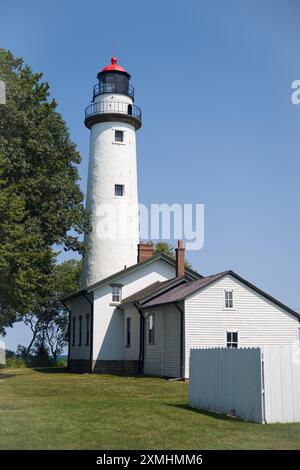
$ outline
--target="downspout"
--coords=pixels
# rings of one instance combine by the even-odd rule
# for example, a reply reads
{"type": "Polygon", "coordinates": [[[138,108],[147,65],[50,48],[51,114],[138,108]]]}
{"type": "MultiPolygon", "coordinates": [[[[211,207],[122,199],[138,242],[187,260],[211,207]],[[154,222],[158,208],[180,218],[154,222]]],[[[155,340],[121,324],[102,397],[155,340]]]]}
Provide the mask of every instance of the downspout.
{"type": "Polygon", "coordinates": [[[62,304],[68,312],[69,314],[69,320],[68,337],[68,347],[67,368],[69,369],[70,354],[71,338],[71,311],[67,305],[64,301],[61,301],[62,304]]]}
{"type": "Polygon", "coordinates": [[[184,371],[183,373],[184,367],[184,362],[183,364],[184,358],[184,332],[184,310],[179,306],[177,302],[174,303],[174,304],[177,309],[179,310],[180,314],[180,373],[181,379],[184,379],[184,371]]]}
{"type": "Polygon", "coordinates": [[[90,372],[91,374],[93,371],[93,340],[94,334],[93,330],[94,320],[94,301],[90,299],[90,298],[87,293],[87,291],[82,291],[82,293],[83,295],[90,304],[91,306],[91,316],[90,335],[90,356],[89,360],[90,364],[89,366],[90,372]]]}
{"type": "Polygon", "coordinates": [[[134,301],[134,306],[137,310],[140,316],[140,337],[139,356],[139,374],[142,375],[143,375],[144,365],[144,318],[143,314],[142,309],[139,308],[137,303],[135,302],[134,301]]]}

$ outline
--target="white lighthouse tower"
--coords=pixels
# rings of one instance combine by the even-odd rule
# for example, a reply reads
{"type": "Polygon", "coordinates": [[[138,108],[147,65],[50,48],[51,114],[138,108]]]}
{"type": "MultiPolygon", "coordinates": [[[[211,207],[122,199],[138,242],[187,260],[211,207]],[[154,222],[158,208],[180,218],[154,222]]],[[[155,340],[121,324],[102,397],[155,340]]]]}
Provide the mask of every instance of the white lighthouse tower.
{"type": "Polygon", "coordinates": [[[87,195],[87,209],[90,213],[92,230],[85,238],[88,250],[84,260],[82,279],[83,288],[100,280],[135,263],[137,259],[137,245],[139,241],[136,154],[136,130],[141,127],[141,110],[134,105],[134,88],[129,84],[130,75],[121,67],[117,63],[117,59],[113,57],[110,65],[102,69],[97,75],[98,81],[93,90],[93,103],[85,109],[85,125],[91,130],[87,195]]]}

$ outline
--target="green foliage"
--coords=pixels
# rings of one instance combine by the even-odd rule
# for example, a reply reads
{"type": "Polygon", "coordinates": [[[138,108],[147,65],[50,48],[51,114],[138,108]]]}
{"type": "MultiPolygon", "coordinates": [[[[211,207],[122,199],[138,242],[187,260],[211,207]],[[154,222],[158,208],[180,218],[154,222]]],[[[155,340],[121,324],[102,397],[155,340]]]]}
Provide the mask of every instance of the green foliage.
{"type": "Polygon", "coordinates": [[[61,368],[66,368],[67,366],[67,360],[60,359],[56,361],[56,367],[61,368]]]}
{"type": "Polygon", "coordinates": [[[27,363],[23,356],[19,354],[9,350],[6,350],[6,367],[11,368],[22,368],[27,367],[27,363]]]}
{"type": "Polygon", "coordinates": [[[56,102],[50,99],[49,84],[42,81],[42,73],[35,73],[19,59],[15,59],[9,51],[0,48],[0,79],[6,83],[6,105],[0,105],[0,296],[1,300],[0,317],[0,333],[16,319],[17,313],[21,316],[33,309],[38,298],[40,303],[50,295],[48,278],[52,272],[56,256],[52,249],[53,244],[61,245],[65,250],[83,251],[83,245],[78,236],[88,229],[88,220],[83,205],[83,195],[79,187],[79,176],[76,165],[80,162],[80,156],[71,140],[65,123],[56,109],[56,102]]]}
{"type": "Polygon", "coordinates": [[[6,350],[6,364],[2,368],[46,367],[58,367],[62,368],[67,366],[67,360],[62,356],[59,360],[55,360],[52,356],[49,355],[49,349],[45,341],[44,332],[41,332],[35,342],[35,345],[32,354],[27,354],[26,350],[23,346],[19,345],[17,352],[6,350]]]}
{"type": "Polygon", "coordinates": [[[31,366],[34,367],[50,367],[55,365],[55,361],[49,357],[49,350],[46,345],[43,336],[41,336],[37,341],[35,346],[34,353],[34,354],[31,359],[31,366]]]}
{"type": "MultiPolygon", "coordinates": [[[[163,253],[174,259],[176,258],[176,254],[175,249],[170,243],[166,242],[159,241],[154,245],[154,249],[153,250],[154,254],[162,252],[163,253]]],[[[185,266],[191,269],[194,269],[191,263],[186,260],[185,262],[185,266]]]]}
{"type": "Polygon", "coordinates": [[[82,264],[81,261],[71,259],[55,267],[53,281],[51,298],[49,298],[48,306],[45,312],[46,316],[43,323],[43,330],[52,355],[56,362],[58,354],[61,354],[68,341],[69,316],[69,312],[61,302],[61,298],[78,289],[80,285],[80,276],[82,268],[82,264]]]}
{"type": "Polygon", "coordinates": [[[32,332],[32,339],[30,343],[23,353],[26,357],[30,356],[32,348],[42,337],[44,342],[46,343],[55,361],[66,345],[68,340],[68,319],[69,313],[61,301],[61,298],[79,288],[82,263],[78,260],[71,259],[60,264],[53,266],[52,271],[47,280],[48,295],[42,298],[38,298],[31,312],[24,316],[24,323],[29,326],[32,332]]]}
{"type": "Polygon", "coordinates": [[[6,362],[6,367],[11,368],[21,368],[28,367],[27,363],[25,360],[25,359],[18,357],[7,357],[6,362]]]}
{"type": "Polygon", "coordinates": [[[160,241],[154,244],[153,252],[154,254],[162,252],[167,255],[171,257],[171,258],[175,258],[175,250],[173,246],[169,243],[160,241]]]}

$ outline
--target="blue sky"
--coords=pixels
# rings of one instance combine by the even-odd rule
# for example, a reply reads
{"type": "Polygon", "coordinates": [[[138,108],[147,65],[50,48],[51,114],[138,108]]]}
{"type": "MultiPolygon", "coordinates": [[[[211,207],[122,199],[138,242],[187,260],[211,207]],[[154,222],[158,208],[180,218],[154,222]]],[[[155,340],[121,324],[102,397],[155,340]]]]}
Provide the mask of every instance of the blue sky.
{"type": "MultiPolygon", "coordinates": [[[[0,46],[9,49],[17,56],[21,56],[36,71],[42,71],[46,80],[82,156],[80,171],[82,188],[85,193],[88,157],[89,132],[83,125],[84,108],[89,104],[97,72],[110,61],[111,54],[115,51],[120,63],[131,73],[136,95],[136,104],[143,109],[143,127],[138,133],[139,200],[143,203],[205,203],[205,244],[203,250],[187,254],[189,259],[202,274],[209,274],[230,268],[292,307],[300,310],[299,279],[300,275],[299,154],[300,105],[291,104],[291,83],[300,77],[299,39],[300,3],[296,0],[236,0],[138,1],[134,0],[107,2],[91,0],[87,2],[48,0],[1,0],[0,46]]],[[[25,344],[29,336],[21,325],[7,331],[6,344],[11,349],[19,343],[25,344]]]]}

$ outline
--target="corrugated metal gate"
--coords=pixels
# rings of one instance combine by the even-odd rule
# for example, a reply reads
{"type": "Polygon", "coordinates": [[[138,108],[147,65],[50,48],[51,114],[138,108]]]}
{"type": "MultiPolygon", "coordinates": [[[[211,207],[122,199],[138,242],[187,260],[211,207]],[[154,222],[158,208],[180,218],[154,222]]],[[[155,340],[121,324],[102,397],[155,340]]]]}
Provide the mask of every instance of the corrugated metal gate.
{"type": "Polygon", "coordinates": [[[300,350],[287,346],[282,347],[274,347],[235,349],[220,348],[204,349],[192,349],[190,359],[189,405],[197,408],[231,414],[250,421],[271,423],[278,422],[295,422],[300,421],[300,350]]]}

